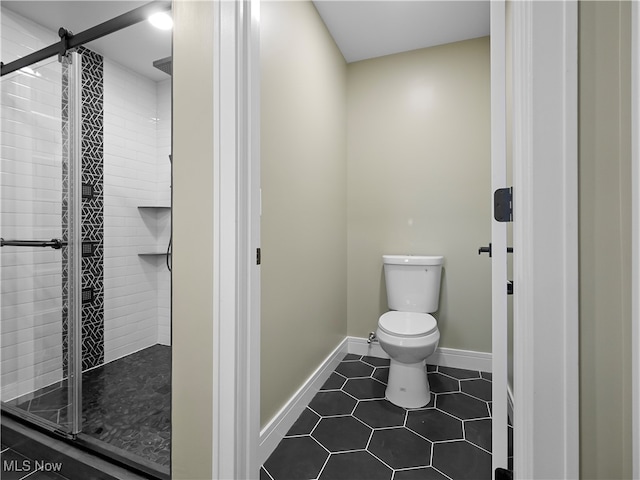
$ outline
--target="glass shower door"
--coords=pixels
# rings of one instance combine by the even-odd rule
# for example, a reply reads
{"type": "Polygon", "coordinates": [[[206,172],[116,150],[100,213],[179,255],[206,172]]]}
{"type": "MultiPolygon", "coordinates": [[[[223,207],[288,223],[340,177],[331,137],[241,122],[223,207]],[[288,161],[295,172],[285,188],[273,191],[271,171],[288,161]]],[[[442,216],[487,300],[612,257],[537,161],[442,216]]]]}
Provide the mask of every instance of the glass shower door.
{"type": "Polygon", "coordinates": [[[2,77],[0,81],[0,218],[0,277],[1,281],[0,312],[0,396],[3,411],[21,417],[48,429],[72,436],[80,430],[80,355],[77,337],[81,299],[79,255],[80,238],[79,223],[78,129],[77,125],[79,56],[72,54],[60,61],[52,58],[2,77]]]}

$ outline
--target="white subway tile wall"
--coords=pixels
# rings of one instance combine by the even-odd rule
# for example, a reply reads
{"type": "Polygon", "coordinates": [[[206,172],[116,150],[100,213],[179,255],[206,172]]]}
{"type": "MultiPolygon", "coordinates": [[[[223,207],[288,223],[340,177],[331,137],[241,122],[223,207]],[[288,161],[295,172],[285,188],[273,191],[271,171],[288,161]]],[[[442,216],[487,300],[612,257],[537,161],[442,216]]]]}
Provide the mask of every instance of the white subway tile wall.
{"type": "MultiPolygon", "coordinates": [[[[104,59],[104,114],[105,328],[105,362],[110,361],[159,342],[168,345],[170,341],[169,273],[165,265],[165,256],[139,257],[138,253],[148,251],[166,251],[170,229],[170,210],[140,210],[137,206],[170,205],[170,168],[168,157],[170,150],[170,80],[156,83],[124,68],[111,59],[104,59]]],[[[50,59],[50,68],[37,70],[49,79],[21,74],[2,79],[2,160],[0,194],[2,218],[0,235],[5,237],[52,238],[61,236],[61,154],[60,111],[61,71],[56,59],[50,59]]],[[[0,335],[2,344],[1,399],[8,400],[58,380],[62,378],[61,320],[61,258],[59,250],[13,251],[3,247],[1,254],[2,292],[0,335]]],[[[56,41],[56,34],[2,8],[2,59],[5,63],[56,41]]]]}
{"type": "MultiPolygon", "coordinates": [[[[48,239],[61,237],[62,155],[61,112],[61,66],[54,58],[32,67],[31,73],[20,71],[2,78],[0,85],[0,236],[6,239],[48,239]]],[[[5,247],[0,250],[1,292],[0,308],[1,382],[0,399],[7,400],[59,380],[62,374],[61,271],[61,254],[59,250],[17,247],[5,247]]],[[[1,58],[5,63],[26,55],[56,40],[55,34],[2,9],[1,58]]]]}

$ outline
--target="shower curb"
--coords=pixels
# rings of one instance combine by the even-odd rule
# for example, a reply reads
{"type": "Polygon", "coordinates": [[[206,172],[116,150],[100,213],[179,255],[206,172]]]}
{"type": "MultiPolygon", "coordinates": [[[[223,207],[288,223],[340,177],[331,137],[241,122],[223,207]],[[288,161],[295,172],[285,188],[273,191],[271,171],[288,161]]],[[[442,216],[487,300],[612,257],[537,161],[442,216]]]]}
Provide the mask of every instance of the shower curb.
{"type": "Polygon", "coordinates": [[[73,446],[68,443],[27,427],[3,413],[0,422],[2,443],[31,459],[50,462],[59,462],[63,465],[58,473],[71,480],[144,480],[149,477],[144,477],[73,446]]]}

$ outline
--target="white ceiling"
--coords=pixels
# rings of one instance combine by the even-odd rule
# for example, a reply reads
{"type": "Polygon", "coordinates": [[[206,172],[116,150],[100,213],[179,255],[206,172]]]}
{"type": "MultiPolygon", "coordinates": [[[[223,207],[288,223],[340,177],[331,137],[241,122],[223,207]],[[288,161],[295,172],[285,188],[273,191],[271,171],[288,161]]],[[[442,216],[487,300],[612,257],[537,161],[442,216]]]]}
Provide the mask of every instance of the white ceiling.
{"type": "Polygon", "coordinates": [[[485,36],[489,35],[489,0],[461,1],[407,0],[378,1],[362,0],[341,1],[325,0],[314,0],[315,6],[346,60],[350,62],[485,36]]]}
{"type": "MultiPolygon", "coordinates": [[[[326,0],[315,0],[314,4],[345,58],[349,62],[489,35],[489,0],[458,1],[454,0],[435,1],[431,0],[352,0],[348,1],[326,0]]],[[[2,0],[1,5],[55,32],[62,26],[75,34],[149,2],[125,0],[116,1],[94,0],[68,1],[50,0],[2,0]]],[[[168,76],[152,66],[152,61],[171,56],[171,32],[158,30],[145,21],[93,42],[88,47],[121,64],[156,81],[164,80],[168,76]]]]}

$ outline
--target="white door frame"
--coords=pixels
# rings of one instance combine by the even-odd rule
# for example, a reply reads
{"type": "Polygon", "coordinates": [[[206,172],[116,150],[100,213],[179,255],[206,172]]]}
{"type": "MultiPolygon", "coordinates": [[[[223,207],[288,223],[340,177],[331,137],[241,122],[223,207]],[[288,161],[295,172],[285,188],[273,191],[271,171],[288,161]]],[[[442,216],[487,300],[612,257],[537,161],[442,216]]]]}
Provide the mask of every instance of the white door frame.
{"type": "Polygon", "coordinates": [[[258,449],[260,428],[260,276],[256,258],[260,243],[260,117],[259,4],[259,0],[214,2],[214,38],[214,160],[214,281],[213,304],[214,314],[213,363],[214,367],[213,398],[213,436],[212,473],[214,479],[258,479],[259,461],[258,449]]]}
{"type": "MultiPolygon", "coordinates": [[[[514,106],[514,344],[514,453],[516,478],[578,478],[578,374],[577,177],[577,2],[512,2],[514,106]]],[[[216,166],[216,224],[218,234],[214,267],[217,289],[214,293],[216,316],[214,347],[213,471],[216,478],[258,478],[259,398],[260,363],[259,358],[259,270],[254,265],[255,248],[259,243],[259,0],[217,3],[214,30],[216,49],[214,53],[216,166]]]]}
{"type": "Polygon", "coordinates": [[[513,40],[513,151],[514,199],[514,478],[579,478],[578,259],[577,88],[577,1],[557,2],[517,1],[512,4],[513,40]]]}
{"type": "Polygon", "coordinates": [[[640,85],[640,7],[637,2],[632,2],[632,43],[631,48],[632,80],[631,84],[632,106],[632,125],[631,129],[632,143],[632,293],[632,434],[632,473],[634,479],[640,479],[640,338],[640,85]]]}

